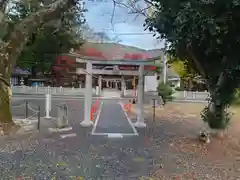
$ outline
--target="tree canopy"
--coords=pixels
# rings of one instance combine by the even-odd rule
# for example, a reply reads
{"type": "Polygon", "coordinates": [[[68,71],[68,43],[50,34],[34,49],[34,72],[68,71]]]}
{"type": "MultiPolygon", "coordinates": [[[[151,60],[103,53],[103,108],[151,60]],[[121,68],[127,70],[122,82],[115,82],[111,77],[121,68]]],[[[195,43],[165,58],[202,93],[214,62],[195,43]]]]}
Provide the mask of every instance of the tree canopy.
{"type": "MultiPolygon", "coordinates": [[[[12,118],[10,108],[11,89],[10,88],[10,80],[12,68],[15,66],[17,60],[21,54],[25,47],[29,42],[29,41],[38,30],[47,25],[54,20],[63,20],[77,7],[83,7],[77,0],[59,0],[51,1],[49,5],[40,4],[41,7],[35,12],[32,12],[25,17],[21,17],[21,19],[12,26],[9,26],[8,18],[6,13],[11,9],[7,6],[8,0],[2,0],[0,3],[0,24],[1,28],[0,54],[0,123],[4,122],[7,123],[12,123],[12,118]]],[[[19,2],[27,2],[21,0],[19,2]]],[[[19,12],[14,12],[17,14],[19,12]]]]}
{"type": "Polygon", "coordinates": [[[220,128],[225,127],[227,120],[223,120],[223,109],[232,102],[235,90],[239,85],[240,78],[240,73],[239,69],[240,65],[239,51],[240,45],[239,33],[240,27],[239,20],[240,0],[234,0],[225,1],[221,0],[212,0],[208,1],[200,0],[187,0],[183,1],[179,0],[151,0],[151,3],[156,9],[152,16],[147,19],[145,25],[151,31],[153,31],[159,34],[159,38],[166,40],[168,46],[167,51],[170,55],[178,59],[184,60],[186,64],[202,76],[206,80],[211,97],[211,102],[207,112],[211,114],[211,120],[207,120],[210,126],[216,128],[220,128]]]}
{"type": "Polygon", "coordinates": [[[186,60],[181,60],[177,58],[170,58],[170,60],[168,62],[173,69],[175,73],[176,72],[182,80],[188,80],[194,78],[199,75],[188,65],[188,64],[186,60]]]}
{"type": "MultiPolygon", "coordinates": [[[[73,9],[60,19],[54,20],[37,29],[37,31],[32,34],[23,50],[17,60],[17,65],[23,68],[33,68],[37,71],[45,72],[51,70],[51,66],[55,61],[57,54],[62,53],[67,53],[71,48],[75,48],[79,47],[82,43],[81,31],[81,27],[84,22],[84,19],[82,14],[84,11],[84,9],[78,7],[73,9]]],[[[35,12],[41,8],[41,3],[36,0],[31,0],[26,3],[25,1],[21,2],[14,2],[11,8],[12,10],[7,13],[8,25],[9,30],[13,28],[15,24],[19,22],[31,14],[35,12]]],[[[6,33],[5,37],[6,39],[8,35],[6,33]]]]}

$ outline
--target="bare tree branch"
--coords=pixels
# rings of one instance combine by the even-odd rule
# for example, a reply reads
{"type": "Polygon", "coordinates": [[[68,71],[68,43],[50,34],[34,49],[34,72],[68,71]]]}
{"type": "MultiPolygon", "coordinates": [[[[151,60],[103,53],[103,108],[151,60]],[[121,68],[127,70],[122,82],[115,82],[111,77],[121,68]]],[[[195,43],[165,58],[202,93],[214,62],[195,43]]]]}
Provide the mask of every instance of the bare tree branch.
{"type": "Polygon", "coordinates": [[[146,3],[147,7],[142,8],[138,6],[137,5],[138,2],[140,2],[140,0],[135,0],[130,3],[131,4],[126,4],[121,2],[117,2],[117,0],[112,0],[113,4],[113,9],[111,17],[111,23],[113,27],[113,20],[115,15],[115,11],[117,6],[122,7],[123,7],[129,10],[128,14],[136,14],[135,18],[133,19],[135,20],[141,15],[145,17],[148,17],[148,13],[146,13],[147,10],[154,6],[155,5],[150,2],[152,1],[146,0],[143,1],[146,3]]]}
{"type": "Polygon", "coordinates": [[[111,19],[111,23],[113,27],[113,21],[115,14],[116,2],[117,1],[113,0],[113,9],[111,19]]]}

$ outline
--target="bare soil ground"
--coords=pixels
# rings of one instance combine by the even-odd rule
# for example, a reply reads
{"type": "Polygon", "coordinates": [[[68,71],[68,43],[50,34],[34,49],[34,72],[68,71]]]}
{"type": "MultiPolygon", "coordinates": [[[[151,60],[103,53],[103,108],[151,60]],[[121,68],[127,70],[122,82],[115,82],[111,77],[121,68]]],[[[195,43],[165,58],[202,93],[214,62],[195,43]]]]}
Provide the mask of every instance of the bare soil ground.
{"type": "MultiPolygon", "coordinates": [[[[160,108],[156,108],[156,121],[153,123],[153,110],[151,106],[145,106],[146,122],[148,125],[148,130],[147,137],[151,150],[156,158],[159,158],[161,163],[157,165],[149,179],[156,180],[174,179],[185,180],[189,179],[194,180],[211,179],[223,180],[240,179],[240,135],[239,137],[240,129],[240,107],[231,107],[230,110],[233,114],[231,123],[227,129],[226,135],[222,138],[216,137],[211,138],[211,142],[208,144],[198,141],[198,133],[205,127],[207,127],[200,118],[200,113],[206,104],[194,103],[170,103],[165,106],[160,108]],[[162,149],[167,149],[167,151],[162,151],[162,149]]],[[[132,119],[135,119],[135,106],[133,106],[132,110],[129,114],[132,119]]]]}

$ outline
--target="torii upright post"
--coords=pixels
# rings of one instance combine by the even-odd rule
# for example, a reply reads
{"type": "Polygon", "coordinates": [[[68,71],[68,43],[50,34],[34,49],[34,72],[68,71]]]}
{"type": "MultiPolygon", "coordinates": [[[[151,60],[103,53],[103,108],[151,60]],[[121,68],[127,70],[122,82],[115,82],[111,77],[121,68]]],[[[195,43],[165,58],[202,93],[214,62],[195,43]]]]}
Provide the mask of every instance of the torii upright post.
{"type": "Polygon", "coordinates": [[[121,97],[124,97],[125,95],[125,91],[126,87],[123,75],[121,78],[121,97]]]}
{"type": "Polygon", "coordinates": [[[87,61],[86,66],[86,78],[85,89],[84,106],[84,121],[81,122],[81,125],[84,127],[88,127],[93,125],[93,122],[91,120],[91,112],[92,96],[92,91],[93,93],[92,86],[92,61],[87,61]]]}
{"type": "Polygon", "coordinates": [[[139,68],[139,76],[138,85],[137,102],[137,123],[136,121],[135,126],[141,128],[146,127],[146,125],[144,121],[144,110],[143,101],[144,95],[143,97],[144,93],[144,65],[140,65],[139,68]]]}

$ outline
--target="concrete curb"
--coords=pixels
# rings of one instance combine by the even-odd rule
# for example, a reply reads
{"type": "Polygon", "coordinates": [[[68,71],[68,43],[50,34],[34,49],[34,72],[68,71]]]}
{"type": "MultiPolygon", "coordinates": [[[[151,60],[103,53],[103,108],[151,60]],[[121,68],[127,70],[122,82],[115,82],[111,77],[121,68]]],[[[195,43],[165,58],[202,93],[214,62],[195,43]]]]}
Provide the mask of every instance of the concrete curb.
{"type": "MultiPolygon", "coordinates": [[[[53,94],[52,99],[60,99],[58,98],[65,99],[84,99],[84,96],[80,96],[68,95],[62,95],[60,96],[54,95],[53,94]]],[[[26,94],[23,96],[13,96],[12,99],[14,99],[12,100],[21,98],[24,99],[22,98],[29,99],[43,99],[44,101],[45,97],[42,95],[43,96],[33,95],[27,96],[26,94]]],[[[116,97],[118,98],[104,97],[99,97],[93,96],[92,99],[94,100],[98,100],[96,99],[101,100],[129,100],[133,98],[124,97],[122,98],[116,97]]]]}
{"type": "MultiPolygon", "coordinates": [[[[12,96],[20,96],[25,95],[38,96],[42,96],[46,94],[47,93],[13,93],[12,96]]],[[[60,94],[52,94],[52,96],[77,96],[84,97],[84,94],[78,95],[80,94],[64,94],[58,93],[60,94]]]]}

